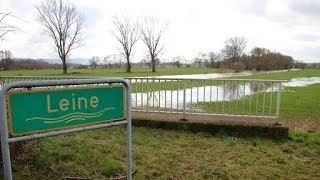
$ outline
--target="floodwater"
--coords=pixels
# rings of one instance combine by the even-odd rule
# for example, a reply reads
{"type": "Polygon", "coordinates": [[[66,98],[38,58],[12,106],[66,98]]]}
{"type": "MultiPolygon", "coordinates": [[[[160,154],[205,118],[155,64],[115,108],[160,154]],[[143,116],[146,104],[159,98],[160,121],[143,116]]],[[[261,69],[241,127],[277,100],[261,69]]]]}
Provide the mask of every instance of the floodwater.
{"type": "Polygon", "coordinates": [[[165,75],[157,76],[145,77],[148,78],[169,78],[186,79],[208,79],[223,78],[230,77],[245,76],[252,75],[252,73],[250,72],[242,72],[240,73],[217,73],[199,74],[181,75],[165,75]]]}
{"type": "MultiPolygon", "coordinates": [[[[253,94],[259,92],[274,92],[278,90],[278,83],[261,83],[253,82],[255,83],[237,84],[227,84],[219,86],[205,86],[189,88],[185,90],[185,99],[186,106],[198,102],[208,102],[227,101],[239,99],[253,94]]],[[[179,109],[183,107],[183,101],[184,89],[178,90],[163,90],[150,92],[136,93],[132,93],[132,99],[133,107],[146,106],[153,106],[163,108],[172,108],[179,109]]],[[[302,87],[318,83],[320,83],[320,77],[311,77],[309,78],[294,78],[287,82],[283,83],[283,87],[302,87]]]]}
{"type": "MultiPolygon", "coordinates": [[[[235,73],[217,73],[199,74],[181,75],[168,75],[154,76],[142,77],[145,78],[169,78],[186,79],[210,79],[223,78],[230,77],[247,76],[252,75],[253,73],[249,71],[243,71],[245,72],[235,73]]],[[[289,70],[275,70],[273,71],[259,72],[262,74],[268,74],[272,73],[285,72],[289,70]]],[[[289,71],[294,70],[300,70],[298,69],[292,69],[289,71]]]]}
{"type": "Polygon", "coordinates": [[[320,77],[311,77],[309,78],[294,78],[289,81],[290,82],[285,82],[283,85],[286,87],[302,87],[314,84],[320,83],[320,77]]]}

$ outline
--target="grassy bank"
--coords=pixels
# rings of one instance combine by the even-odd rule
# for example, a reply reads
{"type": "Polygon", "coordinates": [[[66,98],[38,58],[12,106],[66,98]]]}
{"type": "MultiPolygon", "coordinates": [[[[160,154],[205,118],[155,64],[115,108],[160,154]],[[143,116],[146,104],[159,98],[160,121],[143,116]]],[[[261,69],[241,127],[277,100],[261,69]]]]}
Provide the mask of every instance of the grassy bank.
{"type": "MultiPolygon", "coordinates": [[[[204,133],[191,133],[183,131],[155,130],[147,128],[133,128],[134,158],[134,169],[137,170],[136,179],[184,179],[233,178],[263,177],[276,178],[315,178],[320,176],[320,132],[309,132],[303,133],[291,132],[288,139],[272,140],[254,137],[250,138],[238,138],[219,133],[215,135],[204,133]]],[[[123,174],[125,170],[125,152],[124,147],[125,141],[124,128],[120,127],[107,130],[90,131],[70,136],[50,138],[38,141],[31,152],[33,156],[27,160],[22,154],[14,157],[15,177],[25,179],[57,179],[68,177],[95,178],[99,179],[123,174]]]]}

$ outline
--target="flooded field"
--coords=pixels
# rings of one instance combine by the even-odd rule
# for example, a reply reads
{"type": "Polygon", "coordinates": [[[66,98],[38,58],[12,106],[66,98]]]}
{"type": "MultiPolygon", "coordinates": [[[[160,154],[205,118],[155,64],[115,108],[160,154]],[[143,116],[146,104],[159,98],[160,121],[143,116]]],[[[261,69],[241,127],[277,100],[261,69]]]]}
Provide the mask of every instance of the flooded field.
{"type": "MultiPolygon", "coordinates": [[[[251,82],[253,83],[237,84],[228,84],[213,86],[204,86],[175,90],[164,90],[148,92],[138,93],[132,93],[132,99],[133,107],[148,106],[153,106],[161,108],[172,108],[179,109],[183,107],[184,102],[187,106],[194,103],[203,102],[207,102],[228,101],[240,99],[246,96],[249,96],[256,93],[267,92],[272,92],[274,95],[278,89],[278,83],[263,83],[251,82]],[[185,103],[184,101],[184,91],[185,92],[185,103]]],[[[320,83],[320,77],[312,77],[310,78],[294,78],[287,82],[282,83],[284,87],[301,87],[310,85],[320,83]]]]}

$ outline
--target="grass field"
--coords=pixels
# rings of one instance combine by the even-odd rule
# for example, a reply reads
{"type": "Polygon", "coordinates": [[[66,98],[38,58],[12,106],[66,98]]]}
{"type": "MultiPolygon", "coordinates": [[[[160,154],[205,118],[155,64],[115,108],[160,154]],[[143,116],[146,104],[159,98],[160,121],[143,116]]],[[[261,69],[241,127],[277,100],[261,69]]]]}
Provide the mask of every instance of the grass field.
{"type": "MultiPolygon", "coordinates": [[[[174,67],[158,67],[155,73],[152,73],[150,69],[145,67],[132,67],[132,73],[125,73],[124,69],[75,69],[69,68],[67,76],[92,76],[115,77],[138,77],[166,75],[171,75],[194,74],[204,74],[208,73],[227,72],[233,72],[232,70],[224,69],[206,68],[184,67],[180,68],[174,67]]],[[[61,69],[43,69],[39,70],[14,70],[0,71],[0,75],[5,76],[59,76],[63,75],[61,69]]]]}
{"type": "MultiPolygon", "coordinates": [[[[222,132],[215,135],[204,133],[192,133],[184,131],[175,131],[134,127],[133,132],[134,158],[134,168],[137,172],[134,179],[196,179],[229,178],[299,178],[316,178],[320,176],[320,132],[291,132],[289,138],[276,140],[263,139],[258,137],[244,138],[231,137],[222,132]]],[[[125,168],[125,152],[124,147],[125,143],[124,128],[119,127],[109,130],[102,130],[90,131],[63,137],[55,137],[37,141],[32,145],[33,149],[28,156],[21,154],[14,156],[14,162],[15,178],[20,179],[59,179],[67,177],[74,177],[100,179],[124,174],[125,168]]]]}
{"type": "MultiPolygon", "coordinates": [[[[134,165],[134,169],[138,171],[135,176],[136,179],[221,179],[236,178],[245,179],[249,178],[266,179],[318,179],[320,175],[320,132],[319,127],[307,127],[302,131],[290,130],[289,137],[284,139],[265,139],[257,137],[243,138],[230,136],[222,132],[213,135],[208,133],[192,133],[184,131],[175,131],[135,127],[133,129],[134,165]]],[[[80,133],[68,136],[54,137],[46,139],[31,141],[25,144],[25,153],[13,154],[14,177],[18,179],[47,179],[78,178],[101,179],[118,176],[125,173],[125,135],[123,126],[107,130],[97,130],[80,133]]],[[[287,121],[291,120],[302,126],[310,121],[319,122],[320,112],[320,83],[305,87],[285,88],[282,99],[282,117],[287,121]]],[[[320,76],[320,70],[302,70],[268,74],[259,74],[242,78],[275,79],[289,79],[297,77],[305,77],[320,76]]],[[[29,71],[20,75],[45,75],[44,69],[43,71],[29,71]]],[[[178,72],[172,72],[177,74],[187,70],[190,75],[190,69],[185,69],[178,72]]],[[[46,73],[48,75],[58,75],[61,71],[56,71],[57,74],[46,73]]],[[[200,104],[204,108],[208,108],[209,104],[200,104]]],[[[181,86],[176,84],[168,88],[174,88],[181,86]]],[[[87,71],[80,74],[90,76],[87,71]]],[[[201,73],[199,69],[193,71],[201,73]]],[[[249,99],[244,99],[246,104],[249,99]]],[[[8,71],[6,75],[13,73],[8,71]]],[[[213,105],[222,106],[218,103],[213,105]]]]}
{"type": "Polygon", "coordinates": [[[289,80],[293,78],[304,77],[320,77],[320,69],[306,69],[302,70],[291,70],[286,72],[268,73],[255,73],[254,75],[246,76],[241,76],[241,79],[260,79],[279,80],[289,80]]]}
{"type": "MultiPolygon", "coordinates": [[[[172,67],[158,67],[156,73],[152,73],[149,68],[143,67],[135,67],[132,69],[132,73],[125,73],[123,69],[75,69],[69,68],[67,76],[94,76],[117,77],[137,77],[141,76],[143,77],[148,76],[171,75],[201,74],[212,73],[216,73],[233,72],[232,70],[224,69],[206,68],[184,67],[180,68],[172,67]]],[[[304,70],[297,70],[285,72],[271,73],[260,73],[258,72],[253,75],[249,76],[242,76],[238,78],[245,79],[269,79],[288,80],[292,78],[301,77],[307,77],[320,76],[320,69],[306,69],[304,70]]],[[[42,69],[40,70],[14,70],[0,71],[0,76],[59,76],[63,75],[60,69],[42,69]]]]}

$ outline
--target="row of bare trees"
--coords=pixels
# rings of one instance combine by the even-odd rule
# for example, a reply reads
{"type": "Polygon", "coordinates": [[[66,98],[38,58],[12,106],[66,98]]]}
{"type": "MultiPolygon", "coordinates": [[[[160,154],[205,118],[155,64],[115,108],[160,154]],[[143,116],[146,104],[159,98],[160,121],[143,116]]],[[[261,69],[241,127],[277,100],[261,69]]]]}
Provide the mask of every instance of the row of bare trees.
{"type": "Polygon", "coordinates": [[[131,66],[130,59],[132,55],[134,45],[135,45],[140,38],[141,38],[147,49],[148,54],[150,58],[150,65],[153,73],[156,71],[156,61],[157,63],[159,53],[163,50],[162,39],[163,33],[166,27],[157,27],[157,20],[153,18],[145,18],[143,22],[139,23],[137,22],[131,23],[128,18],[121,19],[115,16],[114,23],[116,29],[113,33],[115,37],[120,44],[122,49],[121,53],[126,60],[126,72],[131,72],[131,66]]]}
{"type": "MultiPolygon", "coordinates": [[[[81,32],[83,28],[84,18],[83,14],[77,10],[75,6],[67,1],[61,0],[58,1],[54,0],[46,0],[36,7],[38,12],[39,22],[43,25],[45,34],[52,38],[59,56],[63,65],[63,73],[67,73],[67,67],[66,62],[71,50],[80,46],[82,41],[81,32]]],[[[161,44],[163,32],[165,28],[156,29],[156,21],[152,18],[146,18],[142,23],[132,22],[127,18],[123,18],[121,19],[116,17],[114,20],[115,30],[113,33],[115,37],[121,46],[121,54],[126,60],[126,72],[131,72],[131,66],[130,62],[133,53],[133,49],[140,37],[146,46],[150,57],[152,72],[155,72],[156,61],[160,52],[162,51],[163,47],[161,44]]],[[[94,60],[90,63],[97,64],[94,60]]]]}

